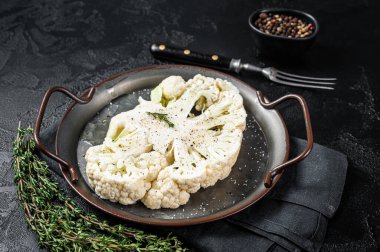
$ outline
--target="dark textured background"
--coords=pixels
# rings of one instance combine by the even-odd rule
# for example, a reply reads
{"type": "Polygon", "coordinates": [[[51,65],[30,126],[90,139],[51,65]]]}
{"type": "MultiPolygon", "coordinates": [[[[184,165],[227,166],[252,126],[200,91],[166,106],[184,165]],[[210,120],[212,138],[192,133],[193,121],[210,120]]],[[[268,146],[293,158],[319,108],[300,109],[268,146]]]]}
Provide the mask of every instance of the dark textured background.
{"type": "MultiPolygon", "coordinates": [[[[334,251],[377,251],[380,246],[380,140],[380,100],[379,50],[380,26],[379,17],[380,1],[370,0],[293,1],[289,0],[243,1],[210,0],[206,1],[147,0],[133,1],[62,1],[15,0],[0,2],[0,139],[0,251],[39,251],[33,233],[27,229],[22,212],[16,200],[11,163],[11,145],[19,119],[25,126],[33,122],[43,94],[49,86],[61,85],[77,92],[112,74],[135,67],[157,63],[149,54],[148,47],[153,42],[164,41],[198,50],[242,58],[254,63],[272,65],[282,69],[307,74],[339,77],[339,85],[335,91],[327,92],[297,89],[275,85],[257,76],[241,76],[246,81],[272,99],[291,92],[303,95],[309,103],[315,135],[315,141],[348,154],[349,162],[346,186],[340,208],[329,226],[323,250],[334,251]],[[300,59],[271,60],[258,55],[251,39],[247,21],[248,14],[258,8],[270,6],[295,8],[308,11],[316,16],[320,22],[321,28],[318,40],[312,49],[300,59]]],[[[302,116],[296,106],[288,105],[281,109],[291,134],[300,137],[304,137],[302,116]]],[[[69,100],[56,95],[55,101],[51,102],[45,118],[45,128],[58,120],[67,106],[69,100]]]]}

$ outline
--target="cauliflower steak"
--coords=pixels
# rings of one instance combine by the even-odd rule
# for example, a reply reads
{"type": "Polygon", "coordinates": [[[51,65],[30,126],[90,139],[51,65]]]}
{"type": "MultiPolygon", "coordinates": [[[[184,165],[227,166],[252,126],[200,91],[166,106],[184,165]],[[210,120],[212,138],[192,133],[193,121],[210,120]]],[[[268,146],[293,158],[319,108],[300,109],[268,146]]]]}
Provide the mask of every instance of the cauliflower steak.
{"type": "Polygon", "coordinates": [[[89,148],[85,157],[87,162],[86,171],[90,185],[99,196],[105,199],[127,205],[132,204],[139,200],[147,207],[152,209],[167,208],[176,208],[187,203],[191,193],[197,192],[201,187],[206,188],[227,177],[237,159],[240,149],[244,130],[246,126],[246,112],[243,106],[243,100],[236,87],[229,82],[221,79],[215,79],[199,75],[185,82],[180,76],[171,76],[163,80],[151,93],[151,100],[147,101],[139,97],[139,104],[132,110],[118,114],[112,118],[103,144],[89,148]]]}

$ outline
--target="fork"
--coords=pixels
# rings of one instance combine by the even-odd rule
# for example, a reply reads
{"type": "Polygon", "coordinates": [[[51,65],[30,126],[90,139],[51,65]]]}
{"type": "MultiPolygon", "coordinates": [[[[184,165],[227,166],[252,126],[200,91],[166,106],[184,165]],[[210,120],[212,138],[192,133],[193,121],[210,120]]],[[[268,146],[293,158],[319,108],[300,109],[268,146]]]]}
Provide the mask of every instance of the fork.
{"type": "Polygon", "coordinates": [[[281,71],[273,67],[267,67],[263,68],[247,63],[242,63],[240,59],[235,59],[215,54],[211,55],[195,52],[188,49],[181,48],[170,46],[163,44],[152,44],[150,50],[154,57],[161,59],[170,60],[183,63],[199,65],[227,71],[232,71],[238,73],[242,71],[253,72],[260,73],[268,79],[276,83],[289,86],[307,88],[318,89],[333,90],[337,78],[321,78],[298,75],[281,71]]]}

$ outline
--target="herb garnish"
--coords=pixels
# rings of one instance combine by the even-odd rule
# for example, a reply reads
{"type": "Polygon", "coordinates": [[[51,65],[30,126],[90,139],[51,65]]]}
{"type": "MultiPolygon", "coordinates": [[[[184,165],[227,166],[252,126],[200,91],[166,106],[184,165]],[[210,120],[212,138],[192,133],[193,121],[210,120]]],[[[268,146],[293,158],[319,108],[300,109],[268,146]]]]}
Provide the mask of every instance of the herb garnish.
{"type": "Polygon", "coordinates": [[[18,128],[18,134],[13,146],[13,167],[15,171],[15,182],[17,185],[17,194],[20,201],[21,205],[25,212],[26,220],[32,230],[37,233],[38,241],[41,246],[51,251],[105,251],[109,252],[114,251],[185,251],[186,249],[182,247],[182,243],[175,237],[171,236],[161,238],[137,229],[128,227],[123,225],[111,225],[104,221],[99,220],[95,215],[86,213],[76,206],[75,201],[66,196],[64,192],[59,188],[57,183],[51,179],[49,168],[45,161],[42,161],[35,153],[35,141],[31,138],[32,132],[31,128],[26,129],[18,128]]]}
{"type": "Polygon", "coordinates": [[[156,118],[167,123],[169,127],[174,127],[174,124],[168,120],[167,116],[166,118],[167,114],[160,113],[148,112],[146,113],[150,115],[151,115],[156,118]]]}

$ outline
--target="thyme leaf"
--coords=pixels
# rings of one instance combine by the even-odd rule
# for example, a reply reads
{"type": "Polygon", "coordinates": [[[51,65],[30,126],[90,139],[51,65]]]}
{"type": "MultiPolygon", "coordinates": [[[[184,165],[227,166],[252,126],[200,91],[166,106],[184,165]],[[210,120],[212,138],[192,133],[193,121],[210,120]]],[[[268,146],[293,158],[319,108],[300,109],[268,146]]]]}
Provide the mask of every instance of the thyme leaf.
{"type": "Polygon", "coordinates": [[[167,123],[169,127],[174,127],[174,124],[168,120],[167,115],[167,114],[160,113],[148,112],[146,113],[150,115],[151,115],[157,119],[158,119],[167,123]]]}

